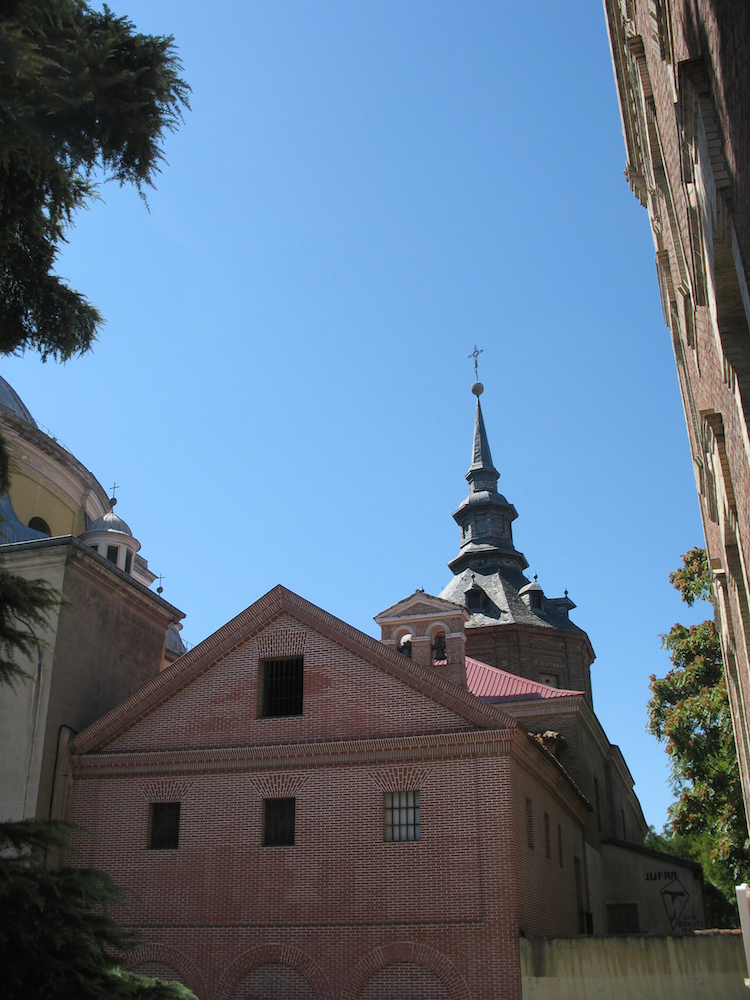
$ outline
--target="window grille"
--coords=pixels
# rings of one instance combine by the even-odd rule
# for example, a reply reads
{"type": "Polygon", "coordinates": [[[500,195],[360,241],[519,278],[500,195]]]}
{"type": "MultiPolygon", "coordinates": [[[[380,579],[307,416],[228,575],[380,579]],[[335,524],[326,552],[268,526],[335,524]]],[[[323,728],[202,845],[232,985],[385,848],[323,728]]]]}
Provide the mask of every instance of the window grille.
{"type": "Polygon", "coordinates": [[[420,841],[420,795],[419,791],[384,793],[385,818],[384,837],[386,842],[420,841]]]}
{"type": "Polygon", "coordinates": [[[526,814],[527,836],[527,845],[530,850],[534,850],[533,812],[532,807],[532,802],[530,798],[526,798],[526,814]]]}
{"type": "Polygon", "coordinates": [[[264,799],[264,827],[263,846],[293,846],[295,842],[295,806],[296,800],[292,798],[264,799]]]}
{"type": "Polygon", "coordinates": [[[180,802],[174,803],[154,803],[151,807],[151,818],[150,849],[168,849],[173,850],[178,849],[180,817],[180,802]]]}
{"type": "Polygon", "coordinates": [[[263,660],[262,699],[262,717],[270,717],[294,716],[303,714],[303,657],[291,659],[263,660]]]}

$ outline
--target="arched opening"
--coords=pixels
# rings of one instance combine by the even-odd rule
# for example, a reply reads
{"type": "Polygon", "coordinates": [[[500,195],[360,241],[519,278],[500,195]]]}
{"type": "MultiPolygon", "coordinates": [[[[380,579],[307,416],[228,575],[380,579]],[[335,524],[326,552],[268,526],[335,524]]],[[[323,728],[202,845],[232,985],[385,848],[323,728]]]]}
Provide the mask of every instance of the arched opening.
{"type": "Polygon", "coordinates": [[[447,663],[446,638],[446,633],[442,630],[437,630],[432,638],[432,662],[436,665],[442,665],[447,663]]]}
{"type": "Polygon", "coordinates": [[[45,520],[41,517],[35,516],[29,521],[28,526],[31,529],[42,533],[51,538],[51,529],[45,520]]]}
{"type": "Polygon", "coordinates": [[[412,637],[411,633],[405,633],[398,641],[398,648],[399,652],[411,659],[412,653],[412,637]]]}
{"type": "Polygon", "coordinates": [[[360,1000],[451,1000],[451,995],[443,981],[430,969],[412,962],[398,962],[379,970],[367,982],[360,996],[360,1000]]]}
{"type": "Polygon", "coordinates": [[[253,968],[240,979],[231,994],[232,1000],[317,1000],[312,986],[306,977],[295,968],[281,963],[267,963],[253,968]]]}

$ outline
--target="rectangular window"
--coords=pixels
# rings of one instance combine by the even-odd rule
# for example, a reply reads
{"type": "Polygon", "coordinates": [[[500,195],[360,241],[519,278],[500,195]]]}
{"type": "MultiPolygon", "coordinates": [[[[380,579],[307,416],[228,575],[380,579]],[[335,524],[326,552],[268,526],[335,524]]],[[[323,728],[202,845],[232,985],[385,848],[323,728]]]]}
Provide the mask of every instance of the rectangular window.
{"type": "Polygon", "coordinates": [[[558,855],[558,861],[561,868],[563,867],[563,847],[562,832],[561,825],[558,824],[557,829],[558,855]]]}
{"type": "Polygon", "coordinates": [[[118,546],[107,546],[107,560],[117,565],[118,553],[118,546]]]}
{"type": "Polygon", "coordinates": [[[547,859],[551,859],[551,842],[550,819],[549,814],[545,812],[544,815],[544,824],[545,846],[545,855],[547,859]]]}
{"type": "Polygon", "coordinates": [[[295,798],[290,798],[264,799],[264,821],[263,846],[294,846],[295,840],[295,798]]]}
{"type": "Polygon", "coordinates": [[[608,934],[635,934],[639,933],[639,928],[638,907],[636,903],[630,904],[621,904],[607,905],[607,914],[608,934]]]}
{"type": "Polygon", "coordinates": [[[98,553],[99,549],[99,548],[98,544],[92,544],[94,545],[90,545],[90,547],[93,551],[98,553]]]}
{"type": "Polygon", "coordinates": [[[262,717],[277,717],[303,715],[303,657],[291,659],[262,660],[262,689],[261,712],[262,717]]]}
{"type": "Polygon", "coordinates": [[[421,828],[420,821],[420,791],[400,792],[385,793],[384,798],[384,841],[389,842],[419,841],[421,828]]]}
{"type": "Polygon", "coordinates": [[[530,850],[534,849],[533,815],[531,799],[526,798],[526,814],[527,836],[527,845],[530,850]]]}
{"type": "Polygon", "coordinates": [[[151,805],[151,812],[150,849],[161,850],[174,850],[178,849],[180,817],[180,802],[174,803],[155,803],[151,805]]]}
{"type": "Polygon", "coordinates": [[[131,573],[132,561],[132,554],[130,551],[126,551],[125,564],[124,568],[126,573],[129,574],[131,573]]]}

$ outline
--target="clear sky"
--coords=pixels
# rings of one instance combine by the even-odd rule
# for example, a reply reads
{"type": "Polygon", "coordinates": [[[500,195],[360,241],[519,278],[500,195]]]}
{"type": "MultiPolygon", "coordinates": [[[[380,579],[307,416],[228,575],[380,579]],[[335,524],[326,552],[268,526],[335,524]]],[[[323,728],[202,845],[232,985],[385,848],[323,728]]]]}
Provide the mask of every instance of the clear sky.
{"type": "Polygon", "coordinates": [[[458,553],[459,533],[451,515],[466,494],[473,419],[471,350],[478,343],[486,424],[503,494],[518,508],[513,536],[549,597],[568,591],[578,607],[570,616],[592,637],[594,706],[611,740],[623,749],[648,821],[661,828],[671,796],[664,752],[645,732],[649,674],[669,669],[658,637],[676,621],[700,621],[709,608],[686,609],[667,581],[682,552],[702,541],[697,498],[670,342],[662,317],[648,220],[623,179],[625,154],[603,12],[596,0],[557,2],[249,0],[109,0],[144,32],[174,35],[192,91],[192,109],[165,147],[167,162],[145,209],[134,192],[105,184],[99,202],[80,215],[58,269],[102,311],[108,322],[93,353],[64,365],[43,364],[33,355],[3,361],[0,369],[35,415],[108,487],[117,481],[119,506],[155,572],[164,574],[164,596],[187,613],[183,637],[196,644],[275,585],[281,583],[373,636],[373,615],[420,587],[436,595],[451,578],[446,562],[458,553]]]}

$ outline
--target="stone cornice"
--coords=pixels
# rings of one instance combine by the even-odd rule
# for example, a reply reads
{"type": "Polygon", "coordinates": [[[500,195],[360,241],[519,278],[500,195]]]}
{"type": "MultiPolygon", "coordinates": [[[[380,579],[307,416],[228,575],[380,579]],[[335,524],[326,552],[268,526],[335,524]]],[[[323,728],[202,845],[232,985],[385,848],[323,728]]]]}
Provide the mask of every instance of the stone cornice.
{"type": "Polygon", "coordinates": [[[115,565],[74,536],[69,535],[0,544],[0,555],[11,558],[17,553],[37,553],[42,554],[46,551],[67,548],[66,560],[80,562],[87,572],[93,574],[104,574],[110,587],[118,587],[131,598],[140,602],[147,601],[151,608],[161,618],[167,617],[173,622],[181,621],[185,614],[115,565]]]}
{"type": "Polygon", "coordinates": [[[74,751],[80,753],[98,750],[129,729],[281,615],[286,613],[410,687],[477,725],[485,729],[512,728],[518,724],[501,709],[488,705],[461,687],[429,668],[419,664],[350,626],[283,587],[280,584],[203,642],[182,656],[133,695],[76,737],[74,751]]]}

